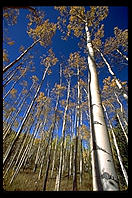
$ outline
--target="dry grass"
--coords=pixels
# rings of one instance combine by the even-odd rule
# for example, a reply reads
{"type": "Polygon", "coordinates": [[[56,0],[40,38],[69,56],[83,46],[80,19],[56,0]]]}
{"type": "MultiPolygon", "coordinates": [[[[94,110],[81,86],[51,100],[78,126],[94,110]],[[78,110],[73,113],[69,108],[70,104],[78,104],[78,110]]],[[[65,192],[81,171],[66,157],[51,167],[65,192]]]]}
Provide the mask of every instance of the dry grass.
{"type": "MultiPolygon", "coordinates": [[[[43,187],[43,176],[38,182],[38,173],[34,173],[30,170],[26,170],[20,172],[13,181],[11,185],[9,183],[11,178],[12,172],[10,171],[8,175],[4,178],[3,183],[3,187],[5,191],[42,191],[43,187]]],[[[79,180],[79,175],[77,176],[78,186],[78,190],[81,191],[92,191],[92,181],[91,177],[88,173],[84,173],[83,178],[82,185],[80,185],[79,180]]],[[[60,190],[63,191],[72,191],[72,175],[68,180],[68,177],[63,177],[61,182],[61,186],[60,190]]],[[[56,178],[50,178],[50,175],[48,179],[46,191],[54,191],[55,183],[56,178]]]]}

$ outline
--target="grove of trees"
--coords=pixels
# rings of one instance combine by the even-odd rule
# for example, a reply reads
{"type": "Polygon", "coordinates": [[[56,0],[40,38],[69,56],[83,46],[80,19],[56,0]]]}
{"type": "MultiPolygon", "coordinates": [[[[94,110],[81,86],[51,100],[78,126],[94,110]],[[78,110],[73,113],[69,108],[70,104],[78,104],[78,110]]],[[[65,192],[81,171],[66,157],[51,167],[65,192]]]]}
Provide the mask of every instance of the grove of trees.
{"type": "Polygon", "coordinates": [[[105,25],[112,9],[107,6],[66,6],[42,7],[22,6],[24,7],[11,6],[7,7],[3,7],[3,189],[6,191],[78,191],[122,191],[128,189],[128,82],[120,77],[120,72],[128,67],[128,29],[120,29],[116,23],[112,35],[107,37],[107,31],[105,25]],[[19,37],[20,31],[24,31],[25,39],[20,42],[19,37]],[[63,52],[57,50],[57,46],[59,50],[63,46],[63,52]],[[74,41],[75,46],[69,45],[74,41]],[[23,30],[19,30],[20,26],[23,30]]]}

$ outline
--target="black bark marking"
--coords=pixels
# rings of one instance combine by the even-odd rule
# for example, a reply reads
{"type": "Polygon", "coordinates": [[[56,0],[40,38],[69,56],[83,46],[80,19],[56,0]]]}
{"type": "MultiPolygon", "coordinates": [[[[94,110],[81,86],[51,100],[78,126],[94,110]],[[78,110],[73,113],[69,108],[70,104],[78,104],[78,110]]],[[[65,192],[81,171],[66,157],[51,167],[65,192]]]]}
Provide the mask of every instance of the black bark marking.
{"type": "Polygon", "coordinates": [[[111,162],[111,160],[106,160],[109,162],[111,162]]]}
{"type": "MultiPolygon", "coordinates": [[[[119,182],[114,178],[115,177],[106,172],[104,172],[101,176],[102,179],[111,180],[115,181],[117,183],[119,182]]],[[[108,181],[113,185],[114,185],[112,181],[108,181]]]]}
{"type": "Polygon", "coordinates": [[[97,121],[94,121],[93,124],[98,124],[103,125],[103,124],[97,121]]]}
{"type": "MultiPolygon", "coordinates": [[[[97,145],[95,141],[93,141],[93,150],[101,150],[106,153],[110,155],[113,155],[102,148],[97,145]]],[[[108,161],[108,160],[107,159],[107,161],[108,161]]]]}

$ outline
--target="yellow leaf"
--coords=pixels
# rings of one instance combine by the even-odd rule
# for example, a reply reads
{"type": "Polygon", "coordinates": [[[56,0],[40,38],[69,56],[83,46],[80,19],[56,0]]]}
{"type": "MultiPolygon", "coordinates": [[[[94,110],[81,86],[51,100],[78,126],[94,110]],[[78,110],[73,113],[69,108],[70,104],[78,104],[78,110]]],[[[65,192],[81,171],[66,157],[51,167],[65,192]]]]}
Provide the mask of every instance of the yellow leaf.
{"type": "Polygon", "coordinates": [[[10,41],[9,40],[8,45],[14,45],[15,42],[14,41],[10,41]]]}

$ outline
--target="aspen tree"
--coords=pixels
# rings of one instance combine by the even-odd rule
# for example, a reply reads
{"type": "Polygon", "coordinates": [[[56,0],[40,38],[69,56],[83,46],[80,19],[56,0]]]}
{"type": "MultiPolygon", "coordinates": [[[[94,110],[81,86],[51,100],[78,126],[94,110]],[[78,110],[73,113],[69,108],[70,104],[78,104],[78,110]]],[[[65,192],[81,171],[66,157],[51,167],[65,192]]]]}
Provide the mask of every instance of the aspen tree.
{"type": "Polygon", "coordinates": [[[111,122],[108,116],[106,108],[104,104],[103,103],[103,107],[106,114],[106,116],[108,120],[110,128],[111,128],[111,132],[113,139],[115,145],[118,158],[122,171],[127,185],[128,187],[128,177],[127,173],[123,164],[123,161],[121,156],[120,151],[118,147],[117,141],[116,140],[116,136],[115,136],[111,122]]]}
{"type": "MultiPolygon", "coordinates": [[[[74,35],[78,37],[82,34],[82,30],[83,30],[85,26],[86,42],[86,43],[88,54],[88,66],[90,74],[90,84],[91,100],[91,104],[92,124],[93,128],[92,132],[94,145],[93,146],[94,152],[96,152],[96,157],[94,163],[97,163],[96,176],[93,176],[94,185],[93,186],[93,190],[105,190],[109,191],[114,190],[118,190],[118,183],[114,165],[112,155],[107,129],[104,117],[104,114],[102,106],[101,101],[99,90],[98,76],[97,75],[96,64],[94,58],[94,54],[90,32],[90,29],[95,28],[98,26],[100,21],[107,17],[108,13],[108,8],[104,6],[91,6],[89,11],[85,14],[85,10],[84,7],[75,6],[71,6],[69,13],[67,10],[67,12],[70,16],[70,24],[68,25],[69,33],[69,35],[72,29],[74,31],[74,35]],[[75,24],[77,24],[77,28],[75,28],[75,24]],[[96,15],[97,17],[94,16],[96,15]]],[[[59,9],[58,6],[57,9],[59,9]]],[[[61,6],[60,9],[61,11],[61,6]]]]}
{"type": "Polygon", "coordinates": [[[68,61],[70,65],[70,67],[75,68],[76,68],[77,82],[77,120],[76,131],[77,129],[76,136],[74,150],[74,160],[73,167],[74,165],[73,178],[73,190],[77,191],[77,161],[78,145],[79,132],[80,120],[80,75],[81,71],[85,69],[85,59],[82,57],[81,57],[79,53],[76,52],[72,54],[71,52],[70,57],[68,61]]]}
{"type": "Polygon", "coordinates": [[[26,97],[22,99],[20,107],[19,107],[17,112],[15,116],[14,115],[13,119],[8,127],[5,129],[3,139],[4,140],[8,134],[10,130],[13,125],[14,122],[21,111],[22,107],[23,107],[24,103],[29,95],[32,88],[35,82],[33,82],[32,86],[30,88],[29,92],[26,96],[26,97]]]}
{"type": "Polygon", "coordinates": [[[43,74],[43,75],[42,79],[37,89],[34,97],[26,112],[25,113],[24,118],[20,126],[16,136],[14,140],[11,143],[8,148],[6,152],[3,160],[3,164],[5,163],[8,157],[12,150],[12,149],[20,134],[26,121],[26,119],[27,119],[32,108],[36,99],[37,98],[40,91],[42,85],[44,81],[49,68],[57,63],[58,60],[57,59],[55,56],[55,55],[52,50],[51,48],[49,51],[49,56],[47,56],[44,60],[43,58],[41,63],[44,64],[45,64],[46,68],[43,74]]]}
{"type": "Polygon", "coordinates": [[[117,78],[110,65],[106,59],[103,54],[100,50],[96,48],[97,50],[100,54],[108,68],[108,70],[115,80],[116,83],[119,89],[123,91],[123,95],[126,100],[128,99],[128,97],[123,87],[117,78]]]}
{"type": "Polygon", "coordinates": [[[36,29],[34,30],[31,28],[29,29],[28,34],[33,37],[34,40],[35,38],[35,41],[18,57],[8,65],[4,67],[3,72],[4,73],[20,60],[21,60],[22,57],[31,49],[38,43],[40,42],[41,45],[46,46],[50,43],[53,36],[56,30],[56,25],[52,23],[48,23],[50,22],[47,20],[41,25],[36,27],[36,29]],[[37,38],[39,39],[36,39],[37,38]]]}
{"type": "Polygon", "coordinates": [[[54,117],[52,125],[52,131],[50,137],[49,144],[48,157],[46,169],[44,178],[43,191],[47,190],[46,189],[47,182],[49,171],[49,169],[51,158],[52,144],[54,131],[57,118],[57,114],[59,102],[60,92],[61,91],[63,90],[63,87],[61,87],[62,78],[62,74],[61,65],[60,66],[60,84],[57,86],[58,90],[59,93],[58,93],[56,102],[55,111],[54,117]]]}
{"type": "Polygon", "coordinates": [[[70,70],[66,69],[68,70],[64,72],[68,75],[69,80],[68,78],[68,82],[67,95],[66,104],[63,117],[62,133],[62,139],[60,151],[60,157],[59,168],[58,173],[56,177],[55,190],[55,191],[59,191],[60,189],[61,180],[62,170],[62,163],[64,150],[63,146],[64,147],[65,131],[66,123],[66,119],[69,102],[70,90],[71,81],[70,83],[71,80],[70,77],[71,79],[70,74],[70,70]]]}

